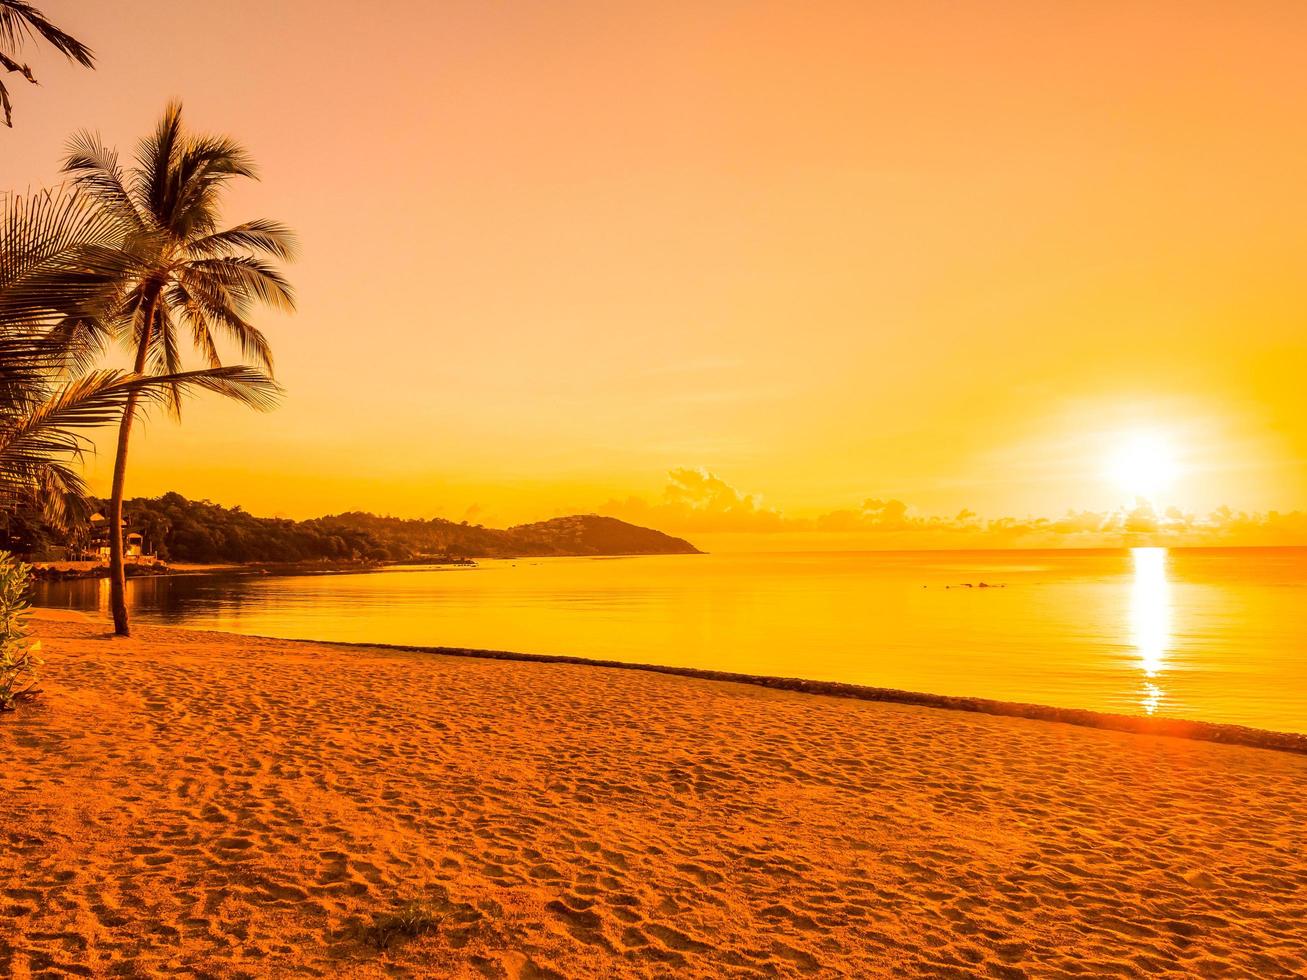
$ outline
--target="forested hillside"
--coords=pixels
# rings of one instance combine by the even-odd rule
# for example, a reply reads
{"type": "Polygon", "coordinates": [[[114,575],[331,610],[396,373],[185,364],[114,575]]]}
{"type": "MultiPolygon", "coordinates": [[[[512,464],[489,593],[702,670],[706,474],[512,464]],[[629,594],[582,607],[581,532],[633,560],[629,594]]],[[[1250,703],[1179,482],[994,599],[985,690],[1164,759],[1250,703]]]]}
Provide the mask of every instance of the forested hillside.
{"type": "MultiPolygon", "coordinates": [[[[190,563],[277,563],[322,560],[408,561],[442,557],[459,558],[536,556],[698,553],[696,548],[684,540],[608,517],[578,515],[504,529],[496,529],[439,519],[413,520],[353,512],[301,521],[256,517],[237,507],[228,508],[206,501],[191,501],[175,492],[155,498],[135,498],[124,502],[128,529],[143,534],[145,550],[166,561],[190,563]]],[[[64,541],[47,529],[35,530],[29,522],[12,524],[16,532],[7,544],[23,554],[75,541],[64,541]]]]}

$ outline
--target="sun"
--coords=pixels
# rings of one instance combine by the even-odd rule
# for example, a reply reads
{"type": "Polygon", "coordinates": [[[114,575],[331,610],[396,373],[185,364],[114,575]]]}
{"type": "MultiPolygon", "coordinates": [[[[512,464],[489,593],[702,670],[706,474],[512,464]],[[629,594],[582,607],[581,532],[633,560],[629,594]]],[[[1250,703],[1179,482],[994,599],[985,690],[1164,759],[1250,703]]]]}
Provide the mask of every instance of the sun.
{"type": "Polygon", "coordinates": [[[1123,434],[1115,441],[1108,460],[1107,473],[1112,482],[1134,497],[1152,500],[1173,486],[1180,471],[1174,446],[1164,434],[1151,431],[1136,431],[1123,434]]]}

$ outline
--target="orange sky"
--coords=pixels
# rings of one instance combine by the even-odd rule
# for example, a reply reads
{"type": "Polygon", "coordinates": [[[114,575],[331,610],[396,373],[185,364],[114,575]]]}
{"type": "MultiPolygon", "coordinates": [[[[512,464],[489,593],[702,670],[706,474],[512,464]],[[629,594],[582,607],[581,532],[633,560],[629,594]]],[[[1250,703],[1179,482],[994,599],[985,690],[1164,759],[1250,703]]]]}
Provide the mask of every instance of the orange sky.
{"type": "MultiPolygon", "coordinates": [[[[33,54],[43,87],[15,86],[15,130],[0,132],[4,185],[20,189],[52,183],[66,136],[89,125],[128,151],[175,94],[193,126],[236,134],[260,162],[265,180],[233,194],[230,218],[281,217],[302,234],[305,256],[291,271],[302,301],[296,317],[266,316],[288,398],[270,417],[207,401],[193,404],[183,428],[156,418],[135,447],[128,495],[176,490],[261,512],[305,516],[352,508],[500,524],[596,509],[677,520],[664,495],[670,472],[703,470],[799,523],[873,499],[906,501],[914,514],[1050,515],[1131,505],[1132,489],[1110,478],[1108,458],[1136,430],[1160,433],[1179,470],[1156,504],[1202,515],[1223,503],[1248,511],[1307,509],[1307,274],[1307,67],[1307,5],[1296,2],[911,3],[617,2],[175,2],[42,0],[47,14],[96,48],[100,67],[92,74],[33,54]]],[[[102,454],[91,466],[102,488],[112,461],[102,454]]]]}

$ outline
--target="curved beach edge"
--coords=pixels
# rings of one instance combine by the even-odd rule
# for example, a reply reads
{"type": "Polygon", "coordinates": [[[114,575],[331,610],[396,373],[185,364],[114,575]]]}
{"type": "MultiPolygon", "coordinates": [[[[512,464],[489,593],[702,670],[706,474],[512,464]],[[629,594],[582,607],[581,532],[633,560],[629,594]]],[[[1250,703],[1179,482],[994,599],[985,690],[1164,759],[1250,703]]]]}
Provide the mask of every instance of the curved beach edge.
{"type": "Polygon", "coordinates": [[[828,681],[749,674],[688,667],[626,662],[566,655],[535,654],[471,648],[318,640],[297,641],[337,647],[379,649],[481,659],[590,666],[648,672],[706,680],[737,683],[815,695],[918,706],[1051,722],[1129,733],[1180,738],[1302,754],[1307,754],[1307,734],[1271,731],[1238,725],[1179,719],[1124,715],[1081,709],[979,698],[933,694],[828,681]]]}

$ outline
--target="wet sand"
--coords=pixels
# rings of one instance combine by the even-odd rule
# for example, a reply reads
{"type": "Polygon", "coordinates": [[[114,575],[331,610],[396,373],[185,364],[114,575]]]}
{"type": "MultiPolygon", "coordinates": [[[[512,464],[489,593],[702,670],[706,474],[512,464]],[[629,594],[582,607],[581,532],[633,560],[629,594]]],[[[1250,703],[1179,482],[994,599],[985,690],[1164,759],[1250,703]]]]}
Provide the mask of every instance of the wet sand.
{"type": "Polygon", "coordinates": [[[1307,757],[1287,753],[577,664],[484,660],[139,627],[131,640],[108,639],[105,623],[41,614],[46,698],[0,721],[0,976],[444,976],[461,977],[1298,976],[1307,966],[1307,757]],[[404,902],[422,902],[430,930],[379,950],[366,926],[404,902]]]}

